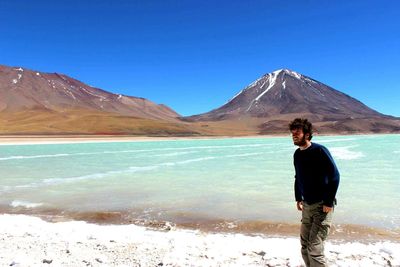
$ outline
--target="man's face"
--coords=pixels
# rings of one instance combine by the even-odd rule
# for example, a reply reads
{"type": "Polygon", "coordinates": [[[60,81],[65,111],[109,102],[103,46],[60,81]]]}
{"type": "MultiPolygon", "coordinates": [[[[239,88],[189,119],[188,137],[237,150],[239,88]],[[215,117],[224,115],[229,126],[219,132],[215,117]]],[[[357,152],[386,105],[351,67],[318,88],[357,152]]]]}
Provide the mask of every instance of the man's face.
{"type": "Polygon", "coordinates": [[[302,129],[300,128],[295,129],[291,130],[292,137],[294,145],[298,146],[302,146],[306,145],[306,142],[308,135],[306,135],[304,134],[302,129]]]}

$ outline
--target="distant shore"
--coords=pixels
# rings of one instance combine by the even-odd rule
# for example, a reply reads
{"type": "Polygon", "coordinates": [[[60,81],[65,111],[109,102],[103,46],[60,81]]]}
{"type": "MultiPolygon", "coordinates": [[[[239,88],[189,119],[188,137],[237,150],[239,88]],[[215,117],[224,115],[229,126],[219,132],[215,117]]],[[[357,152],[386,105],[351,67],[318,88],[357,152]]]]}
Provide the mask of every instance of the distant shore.
{"type": "MultiPolygon", "coordinates": [[[[224,139],[225,138],[273,138],[286,137],[290,138],[288,134],[255,135],[242,136],[215,136],[217,135],[203,136],[147,136],[101,135],[0,135],[0,145],[12,145],[35,144],[51,144],[74,143],[84,143],[107,142],[133,142],[156,141],[192,140],[224,139]]],[[[367,133],[361,133],[357,134],[319,134],[314,136],[347,136],[356,135],[360,136],[383,135],[390,135],[396,133],[381,133],[377,134],[367,133]]]]}
{"type": "Polygon", "coordinates": [[[236,138],[262,138],[283,137],[287,135],[267,135],[245,136],[129,136],[107,135],[70,135],[28,135],[30,136],[20,135],[22,136],[14,135],[9,136],[3,135],[5,136],[0,136],[0,145],[21,144],[41,144],[74,143],[106,142],[131,142],[154,141],[162,141],[185,140],[202,140],[213,139],[236,138]]]}

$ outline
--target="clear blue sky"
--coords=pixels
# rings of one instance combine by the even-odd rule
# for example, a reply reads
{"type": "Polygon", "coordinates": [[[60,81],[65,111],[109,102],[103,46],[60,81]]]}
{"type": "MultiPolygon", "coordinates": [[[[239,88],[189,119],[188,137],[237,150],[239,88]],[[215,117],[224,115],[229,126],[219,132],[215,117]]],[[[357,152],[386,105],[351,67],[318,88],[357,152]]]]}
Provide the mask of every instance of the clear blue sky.
{"type": "Polygon", "coordinates": [[[400,116],[400,1],[376,0],[290,0],[284,1],[266,0],[262,1],[250,0],[193,1],[189,0],[111,0],[107,1],[97,0],[0,0],[0,64],[24,67],[39,71],[63,73],[91,85],[116,93],[142,97],[168,105],[182,115],[198,114],[219,107],[247,85],[264,74],[282,68],[288,68],[314,78],[354,97],[382,113],[400,116]]]}

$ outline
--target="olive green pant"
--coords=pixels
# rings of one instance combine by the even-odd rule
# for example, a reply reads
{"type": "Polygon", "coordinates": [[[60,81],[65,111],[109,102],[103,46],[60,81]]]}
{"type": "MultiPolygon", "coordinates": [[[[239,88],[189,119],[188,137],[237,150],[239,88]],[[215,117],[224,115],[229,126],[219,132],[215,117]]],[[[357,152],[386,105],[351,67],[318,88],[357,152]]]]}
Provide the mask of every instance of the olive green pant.
{"type": "Polygon", "coordinates": [[[328,236],[331,224],[333,211],[328,213],[323,212],[323,206],[322,202],[309,205],[307,203],[303,203],[302,220],[300,236],[301,238],[301,251],[303,259],[307,267],[314,267],[327,266],[326,260],[324,254],[324,242],[327,237],[328,236]]]}

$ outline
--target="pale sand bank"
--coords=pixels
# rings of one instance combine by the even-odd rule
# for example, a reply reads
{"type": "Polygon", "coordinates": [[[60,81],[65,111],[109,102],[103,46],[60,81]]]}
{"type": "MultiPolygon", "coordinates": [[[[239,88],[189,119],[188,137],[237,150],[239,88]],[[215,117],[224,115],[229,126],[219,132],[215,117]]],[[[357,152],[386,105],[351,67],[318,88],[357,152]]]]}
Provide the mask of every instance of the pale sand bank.
{"type": "MultiPolygon", "coordinates": [[[[24,135],[14,135],[10,136],[4,135],[0,135],[0,145],[14,145],[37,144],[51,144],[74,143],[88,143],[111,142],[132,142],[155,141],[163,141],[186,140],[199,140],[222,139],[228,139],[233,138],[237,139],[260,138],[276,138],[287,137],[289,141],[291,138],[289,133],[287,134],[257,135],[239,136],[164,136],[133,136],[99,135],[34,135],[30,136],[24,135]]],[[[364,136],[385,135],[387,134],[353,134],[359,136],[364,136]]],[[[338,134],[325,134],[320,136],[345,136],[338,134]]],[[[352,136],[351,134],[346,136],[352,136]]]]}
{"type": "MultiPolygon", "coordinates": [[[[297,238],[287,237],[247,236],[242,234],[214,233],[176,229],[165,231],[156,231],[133,225],[96,225],[78,221],[54,223],[46,222],[38,218],[22,215],[12,215],[2,214],[0,218],[0,266],[146,266],[285,266],[302,266],[299,241],[297,238]]],[[[336,243],[331,241],[326,244],[326,254],[332,266],[400,266],[400,243],[387,241],[370,243],[350,242],[336,243]]]]}
{"type": "Polygon", "coordinates": [[[188,139],[190,138],[178,137],[152,137],[140,136],[136,137],[128,136],[0,136],[0,145],[13,145],[36,144],[52,144],[75,143],[87,143],[110,142],[127,142],[154,141],[175,140],[188,139]]]}
{"type": "Polygon", "coordinates": [[[213,139],[236,138],[263,138],[282,137],[280,136],[214,136],[201,136],[179,137],[163,137],[141,136],[82,136],[78,135],[76,136],[0,136],[0,145],[19,145],[42,144],[52,144],[75,143],[89,143],[112,142],[132,142],[155,141],[163,141],[186,140],[206,140],[213,139]]]}

